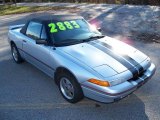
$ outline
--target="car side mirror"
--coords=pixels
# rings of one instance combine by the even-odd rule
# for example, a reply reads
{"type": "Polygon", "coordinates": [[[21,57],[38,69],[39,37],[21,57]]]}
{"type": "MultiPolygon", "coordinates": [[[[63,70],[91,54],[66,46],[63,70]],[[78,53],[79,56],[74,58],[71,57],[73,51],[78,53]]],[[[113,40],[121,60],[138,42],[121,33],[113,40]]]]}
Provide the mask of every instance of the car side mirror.
{"type": "Polygon", "coordinates": [[[36,40],[36,44],[40,44],[47,45],[47,40],[45,39],[38,39],[40,40],[36,40]]]}
{"type": "Polygon", "coordinates": [[[101,32],[102,32],[102,29],[101,28],[97,28],[98,31],[101,32]]]}

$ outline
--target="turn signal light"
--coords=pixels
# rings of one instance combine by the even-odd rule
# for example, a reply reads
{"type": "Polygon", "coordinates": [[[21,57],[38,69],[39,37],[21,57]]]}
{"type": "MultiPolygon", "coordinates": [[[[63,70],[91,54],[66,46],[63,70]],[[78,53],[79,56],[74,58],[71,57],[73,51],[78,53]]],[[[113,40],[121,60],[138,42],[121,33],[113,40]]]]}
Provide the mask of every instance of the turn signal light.
{"type": "Polygon", "coordinates": [[[88,82],[95,84],[100,86],[109,87],[110,85],[108,81],[103,81],[95,79],[89,79],[88,82]]]}

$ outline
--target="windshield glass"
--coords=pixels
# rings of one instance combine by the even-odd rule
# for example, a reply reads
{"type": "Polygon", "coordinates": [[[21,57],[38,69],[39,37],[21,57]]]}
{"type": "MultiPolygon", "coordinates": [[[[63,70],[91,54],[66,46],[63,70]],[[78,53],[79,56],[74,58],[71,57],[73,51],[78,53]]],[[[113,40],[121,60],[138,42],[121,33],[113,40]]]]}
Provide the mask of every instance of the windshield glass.
{"type": "Polygon", "coordinates": [[[54,43],[67,43],[67,42],[71,43],[76,42],[74,43],[80,42],[85,39],[89,39],[92,36],[101,35],[101,33],[97,30],[94,28],[93,29],[89,23],[88,23],[83,19],[79,19],[75,20],[59,21],[48,23],[48,29],[50,33],[50,38],[51,36],[52,41],[54,41],[54,43]]]}

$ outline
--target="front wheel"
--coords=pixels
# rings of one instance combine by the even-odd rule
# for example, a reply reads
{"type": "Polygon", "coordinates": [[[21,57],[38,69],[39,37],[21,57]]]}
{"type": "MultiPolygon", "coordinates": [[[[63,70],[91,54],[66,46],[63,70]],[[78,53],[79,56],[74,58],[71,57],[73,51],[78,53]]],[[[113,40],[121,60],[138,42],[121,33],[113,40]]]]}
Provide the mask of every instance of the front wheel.
{"type": "Polygon", "coordinates": [[[77,81],[71,74],[67,73],[62,73],[58,75],[58,83],[59,89],[62,95],[67,101],[71,103],[75,103],[81,100],[82,98],[83,100],[83,93],[80,85],[77,81]]]}

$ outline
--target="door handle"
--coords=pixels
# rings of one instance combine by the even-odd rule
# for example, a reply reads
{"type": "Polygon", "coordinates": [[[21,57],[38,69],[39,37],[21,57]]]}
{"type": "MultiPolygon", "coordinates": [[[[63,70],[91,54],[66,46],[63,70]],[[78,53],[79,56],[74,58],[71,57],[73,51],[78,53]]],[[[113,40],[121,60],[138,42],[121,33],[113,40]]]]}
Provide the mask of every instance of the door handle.
{"type": "Polygon", "coordinates": [[[26,43],[28,41],[24,40],[22,41],[26,43]]]}

